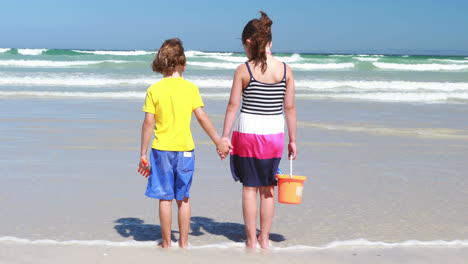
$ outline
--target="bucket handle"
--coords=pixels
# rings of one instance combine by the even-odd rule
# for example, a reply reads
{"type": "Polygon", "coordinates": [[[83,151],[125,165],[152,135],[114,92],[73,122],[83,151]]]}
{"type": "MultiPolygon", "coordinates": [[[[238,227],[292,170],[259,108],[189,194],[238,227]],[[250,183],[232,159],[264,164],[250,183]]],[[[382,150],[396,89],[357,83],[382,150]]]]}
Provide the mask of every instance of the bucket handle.
{"type": "Polygon", "coordinates": [[[290,173],[290,179],[294,178],[293,177],[292,166],[292,159],[293,161],[292,156],[289,157],[290,162],[289,166],[290,164],[290,171],[289,169],[290,173]]]}

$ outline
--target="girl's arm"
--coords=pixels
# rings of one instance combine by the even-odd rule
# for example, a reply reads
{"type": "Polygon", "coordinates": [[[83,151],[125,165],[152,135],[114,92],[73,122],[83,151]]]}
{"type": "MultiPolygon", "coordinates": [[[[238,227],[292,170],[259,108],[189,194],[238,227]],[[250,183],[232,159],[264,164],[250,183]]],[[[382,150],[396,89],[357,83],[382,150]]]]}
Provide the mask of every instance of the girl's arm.
{"type": "Polygon", "coordinates": [[[284,108],[287,126],[288,126],[289,141],[288,148],[288,157],[295,159],[297,154],[296,141],[296,136],[297,122],[295,102],[295,89],[293,72],[289,66],[287,66],[287,74],[286,87],[286,91],[284,99],[284,108]]]}
{"type": "Polygon", "coordinates": [[[155,118],[154,114],[146,112],[142,127],[141,140],[141,144],[140,153],[141,157],[139,167],[145,170],[149,168],[149,165],[144,165],[141,161],[143,158],[147,160],[147,151],[150,140],[153,132],[154,126],[155,118]]]}
{"type": "Polygon", "coordinates": [[[229,102],[226,111],[224,123],[223,136],[222,134],[223,140],[230,142],[230,137],[232,129],[240,104],[243,86],[243,76],[248,75],[246,66],[243,64],[237,68],[234,76],[233,81],[229,102]]]}
{"type": "Polygon", "coordinates": [[[193,111],[199,123],[207,134],[215,144],[217,148],[220,153],[221,158],[224,159],[227,155],[229,153],[229,149],[232,148],[232,147],[229,142],[222,141],[216,130],[214,126],[202,107],[199,107],[194,110],[193,111]]]}

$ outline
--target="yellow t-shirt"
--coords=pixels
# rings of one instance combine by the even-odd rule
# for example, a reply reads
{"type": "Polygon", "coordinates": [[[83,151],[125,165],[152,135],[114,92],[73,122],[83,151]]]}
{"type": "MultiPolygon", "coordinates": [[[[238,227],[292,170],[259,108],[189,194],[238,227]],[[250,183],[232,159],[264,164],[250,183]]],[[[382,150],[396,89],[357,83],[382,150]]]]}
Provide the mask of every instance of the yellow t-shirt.
{"type": "Polygon", "coordinates": [[[193,110],[204,105],[196,85],[183,79],[183,77],[178,77],[174,78],[165,78],[148,88],[143,110],[144,112],[153,113],[155,116],[155,127],[154,132],[155,136],[152,144],[152,148],[167,151],[189,151],[193,150],[195,146],[193,140],[190,128],[191,118],[193,110]]]}

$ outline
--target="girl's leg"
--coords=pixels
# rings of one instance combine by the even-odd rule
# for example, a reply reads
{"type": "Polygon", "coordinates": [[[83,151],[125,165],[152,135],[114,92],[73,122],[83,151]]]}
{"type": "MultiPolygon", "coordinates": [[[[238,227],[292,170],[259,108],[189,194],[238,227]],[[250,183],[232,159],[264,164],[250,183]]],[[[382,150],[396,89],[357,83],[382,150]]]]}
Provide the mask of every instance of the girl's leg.
{"type": "Polygon", "coordinates": [[[274,186],[263,186],[259,188],[260,190],[260,234],[258,238],[258,241],[261,247],[265,249],[269,249],[269,235],[272,224],[274,213],[275,202],[274,197],[274,186]]]}
{"type": "Polygon", "coordinates": [[[180,232],[179,241],[179,247],[184,248],[188,247],[188,236],[190,225],[191,212],[190,201],[188,197],[184,197],[184,200],[178,201],[180,200],[177,200],[178,212],[179,234],[180,232]]]}
{"type": "Polygon", "coordinates": [[[249,248],[256,248],[257,242],[256,232],[257,212],[257,195],[258,187],[249,187],[243,186],[243,197],[242,202],[244,222],[247,236],[246,247],[249,248]]]}
{"type": "Polygon", "coordinates": [[[159,215],[161,228],[162,236],[162,243],[159,245],[164,248],[170,248],[171,246],[171,235],[172,213],[172,200],[159,200],[159,215]]]}

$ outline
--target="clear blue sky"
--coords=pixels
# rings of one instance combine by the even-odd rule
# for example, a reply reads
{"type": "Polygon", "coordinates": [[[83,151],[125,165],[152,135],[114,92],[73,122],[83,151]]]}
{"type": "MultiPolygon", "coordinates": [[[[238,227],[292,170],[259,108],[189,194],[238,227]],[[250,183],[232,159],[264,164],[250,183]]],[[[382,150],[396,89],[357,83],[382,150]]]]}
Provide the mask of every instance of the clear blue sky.
{"type": "Polygon", "coordinates": [[[468,54],[468,0],[462,0],[316,0],[302,1],[287,0],[275,1],[235,0],[199,1],[141,0],[126,1],[116,0],[82,0],[78,1],[62,0],[14,0],[8,1],[1,0],[0,5],[0,47],[38,48],[119,49],[157,49],[164,39],[177,36],[183,40],[186,50],[221,51],[243,51],[240,38],[243,27],[249,20],[258,16],[258,10],[266,11],[273,21],[273,51],[306,52],[394,52],[468,54]]]}

